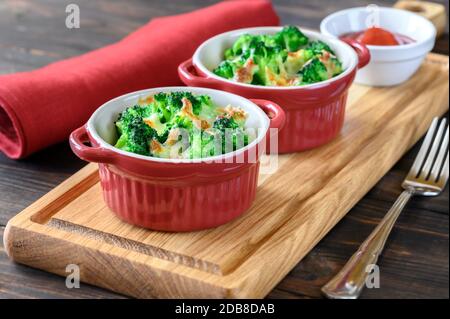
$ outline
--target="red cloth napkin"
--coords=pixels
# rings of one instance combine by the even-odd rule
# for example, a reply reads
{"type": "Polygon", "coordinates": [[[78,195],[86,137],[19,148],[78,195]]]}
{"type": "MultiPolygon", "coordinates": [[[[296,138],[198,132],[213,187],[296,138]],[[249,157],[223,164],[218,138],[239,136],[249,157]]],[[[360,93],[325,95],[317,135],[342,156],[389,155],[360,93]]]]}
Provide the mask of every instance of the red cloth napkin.
{"type": "Polygon", "coordinates": [[[227,1],[202,9],[190,13],[154,19],[119,42],[77,57],[54,63],[34,71],[0,76],[0,150],[13,159],[21,158],[43,148],[66,139],[71,131],[85,123],[95,109],[110,99],[128,92],[151,87],[181,85],[177,72],[177,66],[183,61],[191,57],[197,47],[205,40],[216,34],[231,30],[245,27],[278,25],[279,20],[269,1],[263,0],[240,0],[238,1],[227,1]]]}

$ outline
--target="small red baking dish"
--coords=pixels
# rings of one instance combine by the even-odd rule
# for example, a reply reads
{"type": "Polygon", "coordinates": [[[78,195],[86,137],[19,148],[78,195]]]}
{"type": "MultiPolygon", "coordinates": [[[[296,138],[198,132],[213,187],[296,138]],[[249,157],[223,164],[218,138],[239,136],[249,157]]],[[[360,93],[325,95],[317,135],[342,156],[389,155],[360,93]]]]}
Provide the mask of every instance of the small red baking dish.
{"type": "Polygon", "coordinates": [[[365,46],[353,40],[341,40],[312,31],[302,30],[304,34],[313,40],[320,40],[328,44],[334,51],[343,64],[344,72],[330,80],[302,86],[281,87],[269,86],[262,86],[240,83],[219,77],[211,71],[222,61],[224,50],[232,45],[241,34],[273,34],[280,31],[282,27],[259,27],[255,28],[241,29],[221,34],[209,39],[199,46],[192,58],[180,64],[178,70],[180,78],[186,85],[206,87],[228,91],[246,97],[268,99],[280,105],[286,111],[286,123],[284,127],[279,133],[278,149],[279,153],[295,152],[316,147],[333,139],[340,131],[343,125],[348,90],[354,79],[357,69],[366,66],[370,59],[370,53],[365,46]]]}
{"type": "Polygon", "coordinates": [[[187,231],[204,229],[224,224],[245,212],[251,205],[255,197],[259,167],[259,157],[265,143],[265,138],[269,128],[280,129],[285,123],[285,113],[277,104],[264,100],[250,100],[230,93],[202,88],[168,87],[145,90],[123,95],[104,104],[91,116],[86,125],[75,130],[70,137],[70,145],[75,154],[84,160],[99,163],[100,178],[104,199],[109,208],[120,218],[129,223],[151,229],[169,231],[187,231]],[[189,91],[195,94],[208,94],[216,105],[221,106],[231,105],[243,108],[249,115],[246,123],[247,127],[256,129],[256,137],[250,144],[236,151],[218,156],[200,159],[166,159],[140,155],[118,149],[113,146],[117,138],[114,122],[120,113],[128,106],[135,105],[140,98],[144,98],[159,92],[172,92],[174,91],[189,91]]]}

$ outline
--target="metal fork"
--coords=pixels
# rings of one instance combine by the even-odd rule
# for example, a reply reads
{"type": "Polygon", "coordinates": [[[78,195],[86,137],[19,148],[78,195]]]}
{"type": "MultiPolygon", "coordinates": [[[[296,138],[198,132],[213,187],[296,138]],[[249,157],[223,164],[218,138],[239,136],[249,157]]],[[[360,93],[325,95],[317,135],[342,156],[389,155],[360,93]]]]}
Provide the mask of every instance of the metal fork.
{"type": "Polygon", "coordinates": [[[412,196],[436,196],[440,194],[445,187],[449,176],[449,154],[448,150],[449,138],[449,129],[445,118],[441,120],[440,126],[438,118],[434,118],[415,161],[402,185],[404,190],[392,207],[388,212],[381,222],[337,275],[322,287],[322,291],[328,298],[339,299],[357,299],[365,285],[368,274],[376,263],[378,258],[382,251],[395,222],[403,209],[412,196]]]}

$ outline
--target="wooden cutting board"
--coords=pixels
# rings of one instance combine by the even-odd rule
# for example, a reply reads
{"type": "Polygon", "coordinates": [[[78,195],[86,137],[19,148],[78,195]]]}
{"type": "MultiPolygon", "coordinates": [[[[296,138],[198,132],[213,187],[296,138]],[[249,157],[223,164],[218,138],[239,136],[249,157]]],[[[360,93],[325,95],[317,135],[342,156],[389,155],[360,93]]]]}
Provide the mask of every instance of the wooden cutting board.
{"type": "Polygon", "coordinates": [[[392,88],[377,88],[354,85],[350,92],[345,125],[340,136],[327,145],[311,151],[280,156],[276,174],[261,175],[256,199],[252,207],[244,216],[215,229],[186,233],[168,233],[145,230],[121,222],[106,207],[102,200],[96,165],[91,163],[9,221],[4,238],[7,253],[15,261],[61,275],[66,275],[65,269],[68,264],[77,264],[80,268],[82,281],[135,297],[216,297],[220,298],[239,297],[263,298],[377,182],[426,131],[433,117],[444,114],[448,110],[449,88],[449,58],[431,53],[418,73],[408,83],[392,88]]]}

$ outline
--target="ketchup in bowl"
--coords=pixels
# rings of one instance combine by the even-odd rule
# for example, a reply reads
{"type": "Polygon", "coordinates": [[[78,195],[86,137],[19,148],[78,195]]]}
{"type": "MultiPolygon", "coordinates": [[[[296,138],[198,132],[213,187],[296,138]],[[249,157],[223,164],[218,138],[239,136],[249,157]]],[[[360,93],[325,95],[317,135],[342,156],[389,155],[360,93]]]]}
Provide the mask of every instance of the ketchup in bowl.
{"type": "Polygon", "coordinates": [[[377,27],[372,27],[362,31],[348,33],[341,35],[341,38],[348,38],[356,40],[366,45],[389,46],[401,45],[410,44],[416,41],[411,38],[401,34],[391,32],[385,29],[377,27]]]}

